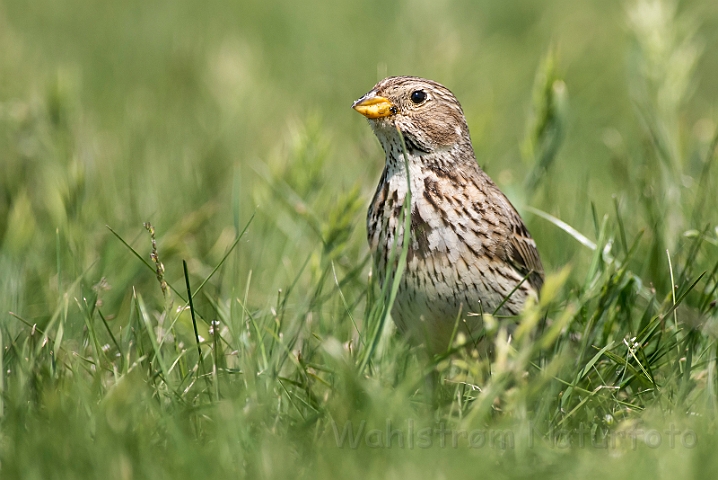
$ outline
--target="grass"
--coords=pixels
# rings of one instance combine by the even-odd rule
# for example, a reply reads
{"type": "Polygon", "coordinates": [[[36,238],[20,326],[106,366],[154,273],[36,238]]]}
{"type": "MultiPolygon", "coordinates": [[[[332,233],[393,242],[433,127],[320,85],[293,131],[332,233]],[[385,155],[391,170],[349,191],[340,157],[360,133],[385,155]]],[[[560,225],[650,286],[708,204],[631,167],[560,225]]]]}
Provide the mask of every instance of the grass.
{"type": "Polygon", "coordinates": [[[712,2],[573,2],[554,0],[541,5],[450,2],[439,4],[377,2],[363,7],[317,1],[260,3],[127,2],[105,5],[0,2],[0,69],[0,116],[0,470],[2,478],[427,477],[481,474],[498,477],[715,477],[718,334],[718,203],[715,199],[718,137],[714,110],[718,11],[712,2]],[[496,354],[489,359],[463,347],[432,359],[398,335],[388,315],[392,281],[382,290],[372,275],[362,220],[382,165],[381,149],[364,122],[347,107],[382,75],[420,74],[448,84],[463,103],[479,161],[520,209],[538,243],[548,274],[539,304],[527,306],[510,339],[504,321],[484,313],[486,335],[496,354]]]}

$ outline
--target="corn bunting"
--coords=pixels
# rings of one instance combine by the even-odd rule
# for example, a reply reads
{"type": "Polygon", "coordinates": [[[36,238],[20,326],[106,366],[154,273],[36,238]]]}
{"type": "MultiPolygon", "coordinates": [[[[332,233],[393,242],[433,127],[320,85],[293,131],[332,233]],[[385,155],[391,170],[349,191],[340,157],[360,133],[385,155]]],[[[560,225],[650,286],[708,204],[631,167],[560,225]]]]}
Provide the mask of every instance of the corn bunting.
{"type": "Polygon", "coordinates": [[[430,351],[437,352],[448,348],[457,325],[467,335],[477,335],[481,329],[481,313],[495,313],[499,316],[516,316],[529,297],[536,297],[543,282],[543,268],[536,245],[515,208],[477,163],[463,111],[455,96],[445,87],[436,82],[416,77],[401,76],[385,78],[353,104],[353,108],[367,118],[386,155],[384,170],[368,210],[367,222],[368,238],[378,279],[383,283],[387,269],[397,269],[399,255],[391,253],[393,249],[400,250],[405,229],[400,219],[408,188],[410,188],[410,233],[406,266],[391,313],[396,325],[416,341],[425,343],[430,351]]]}

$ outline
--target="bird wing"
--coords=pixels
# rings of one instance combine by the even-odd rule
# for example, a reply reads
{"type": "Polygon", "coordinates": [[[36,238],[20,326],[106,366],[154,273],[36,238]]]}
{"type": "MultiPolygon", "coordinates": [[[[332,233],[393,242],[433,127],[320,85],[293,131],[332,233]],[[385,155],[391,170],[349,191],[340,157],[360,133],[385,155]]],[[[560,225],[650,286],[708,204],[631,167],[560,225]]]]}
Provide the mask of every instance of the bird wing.
{"type": "Polygon", "coordinates": [[[527,229],[522,219],[515,208],[508,199],[493,182],[489,180],[487,185],[496,197],[503,199],[502,206],[503,214],[508,224],[506,233],[507,241],[504,248],[508,261],[514,269],[525,277],[538,294],[544,282],[544,270],[536,244],[527,229]]]}
{"type": "Polygon", "coordinates": [[[465,204],[481,220],[474,233],[492,236],[494,240],[483,244],[489,254],[497,255],[523,276],[538,293],[544,281],[544,271],[536,245],[519,214],[508,199],[485,173],[474,164],[453,169],[432,168],[433,178],[426,177],[424,181],[425,187],[424,196],[433,206],[435,210],[455,209],[457,205],[465,204]],[[484,197],[484,202],[467,202],[467,199],[484,197]]]}
{"type": "Polygon", "coordinates": [[[508,248],[507,249],[508,259],[512,266],[520,273],[527,278],[528,282],[538,293],[543,285],[544,275],[544,271],[536,245],[517,213],[515,214],[519,223],[514,223],[514,234],[509,236],[508,248]]]}

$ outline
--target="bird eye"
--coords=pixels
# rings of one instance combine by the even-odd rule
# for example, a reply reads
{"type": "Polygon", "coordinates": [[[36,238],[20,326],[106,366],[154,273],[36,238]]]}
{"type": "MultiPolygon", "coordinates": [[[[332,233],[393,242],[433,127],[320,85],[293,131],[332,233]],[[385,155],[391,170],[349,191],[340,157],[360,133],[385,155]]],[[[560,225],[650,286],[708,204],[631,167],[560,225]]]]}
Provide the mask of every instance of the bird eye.
{"type": "Polygon", "coordinates": [[[426,100],[427,96],[425,92],[421,90],[415,90],[411,95],[411,99],[413,103],[418,104],[422,103],[426,100]]]}

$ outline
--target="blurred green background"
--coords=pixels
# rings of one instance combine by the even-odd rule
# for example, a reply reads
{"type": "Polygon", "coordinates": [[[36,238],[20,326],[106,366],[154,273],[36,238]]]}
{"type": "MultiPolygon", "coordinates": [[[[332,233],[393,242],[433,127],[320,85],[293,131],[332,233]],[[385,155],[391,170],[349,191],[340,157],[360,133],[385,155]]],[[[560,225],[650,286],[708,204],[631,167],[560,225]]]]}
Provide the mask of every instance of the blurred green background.
{"type": "MultiPolygon", "coordinates": [[[[591,226],[590,202],[596,203],[600,215],[612,209],[611,195],[630,197],[635,183],[612,148],[640,154],[642,136],[629,86],[630,56],[633,41],[626,16],[631,2],[461,2],[250,2],[30,2],[4,0],[0,9],[2,132],[2,160],[0,233],[8,250],[31,263],[53,260],[57,228],[61,243],[84,253],[71,266],[78,275],[113,248],[105,223],[133,238],[145,220],[153,222],[160,234],[177,232],[175,247],[200,259],[226,245],[214,245],[224,228],[241,224],[256,210],[258,218],[243,253],[260,291],[287,282],[282,261],[294,265],[296,254],[320,239],[300,233],[303,226],[275,206],[268,194],[268,177],[282,176],[319,217],[347,190],[359,185],[363,209],[380,173],[383,156],[365,123],[348,105],[385,75],[412,74],[437,80],[455,91],[465,110],[479,162],[519,206],[532,201],[521,197],[521,182],[528,169],[521,161],[520,147],[526,135],[534,76],[542,57],[553,44],[557,53],[557,71],[567,85],[569,105],[564,141],[551,171],[549,189],[531,202],[583,231],[591,226]],[[320,160],[297,158],[302,147],[322,150],[320,160]]],[[[715,78],[718,74],[718,4],[707,2],[680,2],[678,16],[688,32],[695,30],[700,53],[680,120],[682,155],[691,160],[687,145],[707,144],[715,128],[715,78]]],[[[528,218],[549,267],[571,261],[576,250],[555,246],[558,231],[528,218]]],[[[349,240],[363,249],[363,212],[356,213],[358,230],[349,240]]],[[[176,262],[166,262],[171,276],[180,276],[176,262]]]]}
{"type": "MultiPolygon", "coordinates": [[[[696,260],[696,273],[714,265],[717,240],[716,168],[708,169],[718,116],[718,1],[511,1],[427,0],[336,2],[315,0],[167,1],[0,0],[0,318],[4,346],[31,341],[30,326],[57,328],[61,317],[69,364],[93,356],[86,311],[102,308],[109,331],[128,340],[127,318],[135,314],[140,291],[159,330],[169,309],[154,276],[106,226],[150,262],[151,242],[142,222],[153,223],[168,282],[185,292],[181,260],[186,260],[195,286],[210,274],[254,214],[254,219],[229,260],[194,301],[205,320],[240,297],[246,310],[268,316],[288,290],[287,315],[305,318],[314,336],[351,337],[351,322],[335,313],[349,305],[360,319],[368,291],[364,215],[383,166],[383,152],[363,118],[350,109],[351,103],[387,75],[417,75],[449,86],[464,107],[478,161],[519,208],[536,240],[549,273],[572,264],[571,286],[582,281],[592,260],[591,253],[554,225],[527,210],[531,206],[563,220],[595,242],[600,240],[600,218],[620,214],[629,242],[644,229],[640,255],[630,261],[633,270],[662,297],[671,291],[664,249],[685,251],[679,240],[706,228],[712,246],[696,260]],[[549,142],[559,146],[533,190],[524,187],[549,142]],[[341,298],[330,287],[336,274],[345,292],[341,298]]],[[[80,451],[87,444],[83,435],[112,381],[93,379],[80,386],[57,380],[55,358],[42,358],[30,386],[0,380],[4,400],[19,409],[4,419],[3,444],[23,438],[26,460],[8,461],[19,452],[2,447],[3,467],[14,474],[49,478],[52,468],[76,456],[49,448],[36,470],[26,470],[43,438],[22,433],[49,428],[58,437],[70,430],[80,451]],[[47,380],[49,390],[86,398],[87,417],[38,393],[47,380]],[[35,402],[38,414],[31,422],[21,413],[26,401],[35,402]]],[[[186,475],[241,470],[250,464],[266,474],[275,454],[261,440],[250,446],[238,463],[187,466],[193,455],[175,468],[186,475]]],[[[197,440],[230,438],[230,431],[210,434],[181,414],[163,412],[158,423],[172,431],[179,450],[197,440]]],[[[153,475],[152,460],[137,453],[111,463],[119,479],[134,471],[153,475]]],[[[87,458],[137,438],[92,431],[98,442],[87,458]]],[[[394,473],[422,469],[387,454],[373,468],[394,473]]],[[[308,427],[275,448],[301,459],[303,439],[311,437],[308,427]]],[[[346,463],[315,460],[327,476],[364,464],[361,455],[346,463]]],[[[214,411],[215,417],[250,423],[238,402],[235,410],[214,411]]],[[[586,460],[574,471],[590,473],[597,463],[582,454],[573,460],[586,460]]],[[[185,341],[192,341],[190,320],[181,315],[185,341]]],[[[91,467],[77,467],[76,474],[106,469],[100,460],[91,467]]],[[[127,399],[146,400],[134,382],[127,399]]],[[[138,437],[155,429],[149,421],[135,433],[138,437]]],[[[645,458],[631,472],[654,467],[645,458]]]]}

